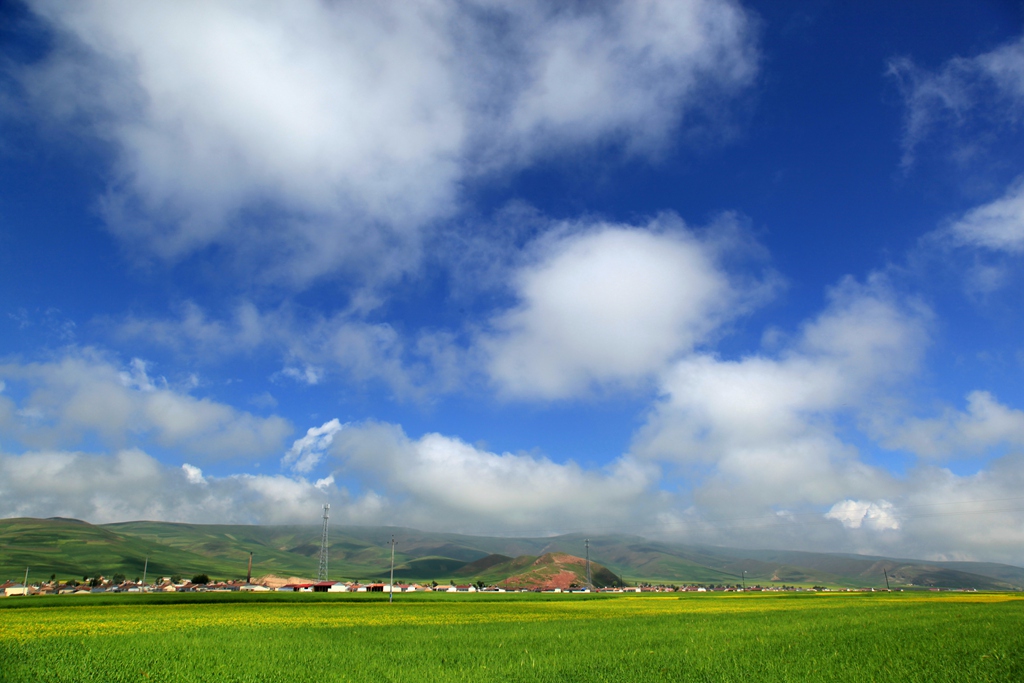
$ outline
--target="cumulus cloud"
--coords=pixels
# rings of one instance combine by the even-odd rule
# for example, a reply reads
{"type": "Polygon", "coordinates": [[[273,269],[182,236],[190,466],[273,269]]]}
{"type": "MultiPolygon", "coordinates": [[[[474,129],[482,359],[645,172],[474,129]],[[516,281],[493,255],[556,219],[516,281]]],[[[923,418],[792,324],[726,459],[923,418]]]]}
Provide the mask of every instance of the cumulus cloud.
{"type": "Polygon", "coordinates": [[[879,425],[882,444],[889,448],[907,450],[917,455],[933,458],[957,458],[987,454],[994,446],[1024,446],[1024,411],[1013,409],[1000,403],[991,393],[984,391],[974,391],[967,395],[967,411],[946,410],[942,416],[935,418],[908,418],[901,422],[879,425]]]}
{"type": "Polygon", "coordinates": [[[361,473],[368,480],[379,480],[392,495],[405,497],[407,509],[420,526],[456,528],[466,531],[528,531],[536,533],[592,525],[595,519],[628,521],[651,495],[650,488],[658,477],[657,467],[624,456],[602,470],[587,470],[571,462],[560,464],[538,455],[488,452],[453,437],[432,433],[413,440],[399,426],[385,423],[368,423],[350,427],[337,435],[330,452],[341,460],[345,471],[361,473]]]}
{"type": "Polygon", "coordinates": [[[228,523],[318,523],[321,503],[332,502],[332,520],[352,524],[404,524],[428,529],[515,533],[561,531],[595,524],[629,526],[658,496],[652,489],[659,475],[656,466],[624,457],[602,470],[588,470],[572,463],[560,464],[536,455],[487,452],[454,438],[432,433],[411,440],[397,424],[369,423],[342,428],[334,419],[296,442],[292,461],[327,447],[334,473],[311,481],[302,476],[235,474],[213,477],[190,463],[166,466],[140,449],[122,449],[108,455],[42,449],[11,456],[0,451],[0,516],[69,516],[100,522],[146,519],[198,522],[214,519],[228,523]],[[339,476],[358,485],[362,492],[356,495],[335,484],[339,476]]]}
{"type": "Polygon", "coordinates": [[[306,435],[294,442],[291,448],[282,459],[282,465],[290,467],[295,472],[306,473],[310,471],[317,465],[332,442],[336,434],[346,427],[335,418],[318,427],[312,427],[307,430],[306,435]]]}
{"type": "Polygon", "coordinates": [[[415,263],[423,227],[459,209],[459,186],[467,180],[524,165],[562,149],[612,142],[634,153],[652,153],[692,113],[717,106],[723,98],[750,83],[758,67],[750,20],[731,0],[608,2],[557,6],[542,2],[436,1],[399,9],[379,3],[193,1],[163,4],[37,0],[29,4],[54,32],[54,52],[22,74],[25,90],[59,120],[79,124],[111,145],[117,158],[116,174],[102,208],[113,230],[148,253],[173,260],[215,243],[267,266],[270,276],[301,284],[341,266],[382,277],[415,263]]]}
{"type": "Polygon", "coordinates": [[[878,531],[895,530],[900,529],[900,523],[895,515],[893,503],[883,500],[875,502],[865,501],[845,500],[837,503],[825,514],[825,518],[840,521],[844,527],[851,529],[865,528],[878,531]]]}
{"type": "Polygon", "coordinates": [[[144,362],[135,358],[127,369],[119,368],[94,351],[87,350],[47,362],[0,365],[0,377],[24,387],[24,397],[18,403],[18,418],[13,418],[12,435],[23,443],[36,446],[56,447],[62,444],[77,444],[87,437],[98,437],[107,443],[117,446],[146,442],[209,458],[225,458],[268,454],[280,451],[283,441],[293,429],[286,419],[275,416],[262,418],[206,398],[196,398],[149,376],[144,362]]]}
{"type": "Polygon", "coordinates": [[[882,400],[912,374],[927,343],[928,311],[895,295],[885,278],[876,275],[863,284],[847,278],[831,291],[829,305],[820,315],[804,324],[795,338],[771,355],[765,353],[729,360],[698,352],[676,361],[661,377],[662,398],[652,407],[646,422],[636,433],[631,451],[636,457],[665,463],[685,478],[691,507],[683,512],[669,512],[668,527],[709,542],[763,543],[768,537],[791,547],[829,547],[841,542],[834,531],[805,523],[839,500],[883,496],[892,500],[900,491],[899,482],[884,469],[867,464],[850,439],[850,425],[887,402],[882,400]]]}
{"type": "MultiPolygon", "coordinates": [[[[917,363],[927,341],[927,311],[899,301],[882,278],[874,278],[863,284],[847,279],[831,291],[829,308],[804,326],[798,338],[776,356],[756,355],[729,361],[705,354],[694,354],[676,362],[662,377],[663,398],[655,407],[635,443],[634,451],[647,457],[682,462],[714,462],[735,472],[759,479],[792,465],[784,481],[799,481],[798,471],[816,475],[812,488],[824,474],[836,474],[829,468],[819,471],[830,456],[840,456],[843,449],[836,438],[831,416],[864,405],[874,391],[908,376],[917,363]]],[[[789,495],[785,491],[772,489],[762,495],[789,495]]]]}
{"type": "Polygon", "coordinates": [[[904,485],[900,502],[901,531],[894,535],[892,550],[908,555],[950,560],[972,560],[981,558],[1021,565],[1024,559],[1017,549],[1024,540],[1024,516],[1020,503],[1020,492],[1024,482],[1024,458],[1019,451],[996,459],[986,468],[973,474],[958,476],[945,467],[922,466],[910,472],[904,485]]]}
{"type": "Polygon", "coordinates": [[[203,476],[201,469],[185,462],[182,467],[188,482],[194,484],[203,484],[207,483],[203,476]]]}
{"type": "Polygon", "coordinates": [[[198,468],[185,464],[180,467],[166,466],[140,449],[123,449],[110,454],[43,450],[14,455],[0,452],[0,517],[41,517],[60,516],[84,519],[97,524],[144,519],[199,523],[217,522],[244,524],[318,524],[324,497],[332,501],[332,519],[341,523],[355,524],[384,523],[391,520],[384,516],[388,501],[372,491],[355,497],[328,481],[312,483],[301,477],[238,474],[219,477],[204,476],[198,468]]]}
{"type": "Polygon", "coordinates": [[[578,395],[598,386],[632,385],[656,375],[673,358],[690,351],[726,321],[744,311],[755,293],[764,295],[764,284],[745,291],[724,271],[715,241],[697,236],[674,217],[666,216],[642,228],[611,224],[598,224],[544,238],[535,246],[538,257],[512,276],[518,305],[491,320],[491,331],[478,342],[488,357],[488,373],[502,392],[512,396],[553,399],[578,395]]]}
{"type": "Polygon", "coordinates": [[[914,375],[929,341],[930,310],[897,294],[885,278],[875,275],[862,284],[847,278],[831,291],[828,307],[775,350],[733,360],[697,353],[678,360],[662,377],[662,396],[636,435],[630,453],[659,463],[665,472],[685,478],[679,496],[655,515],[664,536],[726,545],[820,549],[942,560],[984,559],[1020,563],[1021,555],[1010,546],[1024,538],[1019,492],[1024,465],[1020,452],[1024,416],[981,390],[969,394],[965,411],[948,410],[938,418],[908,418],[899,397],[914,375]],[[999,456],[974,474],[958,474],[935,464],[937,459],[983,453],[999,456]],[[898,476],[868,459],[885,460],[888,449],[902,449],[920,457],[898,476]]]}

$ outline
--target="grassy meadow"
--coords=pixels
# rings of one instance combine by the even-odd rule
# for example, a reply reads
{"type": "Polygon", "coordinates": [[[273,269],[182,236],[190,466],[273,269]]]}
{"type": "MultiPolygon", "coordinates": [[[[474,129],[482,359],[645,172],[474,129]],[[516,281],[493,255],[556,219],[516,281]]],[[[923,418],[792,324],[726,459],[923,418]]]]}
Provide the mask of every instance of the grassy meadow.
{"type": "Polygon", "coordinates": [[[488,596],[400,595],[389,606],[387,596],[269,595],[66,596],[47,598],[13,598],[0,601],[0,681],[649,681],[832,680],[855,681],[1024,681],[1024,597],[1017,594],[684,594],[593,596],[509,595],[488,596]]]}

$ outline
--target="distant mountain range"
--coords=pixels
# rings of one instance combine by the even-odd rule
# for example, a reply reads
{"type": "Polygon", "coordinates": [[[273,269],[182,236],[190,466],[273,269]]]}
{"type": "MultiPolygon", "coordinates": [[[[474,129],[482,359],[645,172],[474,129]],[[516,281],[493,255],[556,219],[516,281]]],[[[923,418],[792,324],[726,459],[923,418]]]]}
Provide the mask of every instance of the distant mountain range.
{"type": "MultiPolygon", "coordinates": [[[[0,579],[21,579],[29,566],[31,582],[55,574],[61,579],[122,573],[129,578],[141,577],[148,557],[148,577],[205,573],[216,578],[245,578],[250,551],[253,556],[253,576],[272,574],[314,577],[317,572],[321,530],[315,526],[200,525],[145,521],[98,525],[71,519],[0,518],[0,579]]],[[[979,590],[1024,590],[1024,569],[1009,565],[975,562],[934,562],[843,554],[743,549],[663,543],[631,535],[589,536],[592,575],[596,584],[611,584],[615,581],[684,584],[826,585],[840,587],[884,587],[886,572],[892,587],[973,588],[979,590]]],[[[575,573],[577,583],[583,570],[577,560],[585,554],[582,533],[540,538],[507,538],[424,532],[403,527],[332,527],[329,548],[329,578],[367,581],[387,577],[390,567],[390,539],[395,538],[395,576],[404,580],[500,583],[519,580],[524,585],[547,581],[560,572],[575,573]]]]}

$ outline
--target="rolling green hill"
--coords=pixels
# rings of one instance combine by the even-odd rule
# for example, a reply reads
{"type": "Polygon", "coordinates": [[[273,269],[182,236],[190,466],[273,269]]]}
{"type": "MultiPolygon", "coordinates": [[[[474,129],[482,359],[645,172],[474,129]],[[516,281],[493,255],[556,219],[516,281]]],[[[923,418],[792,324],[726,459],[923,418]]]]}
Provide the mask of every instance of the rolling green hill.
{"type": "Polygon", "coordinates": [[[131,578],[142,577],[148,557],[148,577],[202,572],[221,573],[229,570],[229,565],[221,558],[150,542],[140,537],[71,519],[0,519],[0,578],[22,578],[26,566],[37,579],[55,574],[62,579],[79,579],[101,575],[109,576],[119,572],[131,578]]]}
{"type": "MultiPolygon", "coordinates": [[[[0,579],[21,579],[27,566],[35,579],[56,574],[62,579],[122,573],[131,578],[141,575],[148,557],[149,576],[206,573],[216,578],[244,578],[250,551],[253,555],[253,576],[269,574],[315,577],[319,563],[320,527],[311,526],[200,525],[141,521],[96,526],[75,519],[0,519],[0,579]]],[[[662,543],[631,535],[589,536],[590,561],[628,582],[726,584],[789,584],[885,587],[885,571],[893,587],[975,588],[981,590],[1011,590],[1024,588],[1024,568],[992,563],[932,562],[856,555],[728,548],[662,543]]],[[[375,580],[388,577],[391,558],[390,538],[395,537],[395,577],[415,581],[481,580],[496,583],[526,572],[537,559],[550,554],[583,555],[585,538],[583,533],[541,538],[504,538],[428,532],[405,528],[344,526],[331,528],[329,551],[330,579],[375,580]]]]}

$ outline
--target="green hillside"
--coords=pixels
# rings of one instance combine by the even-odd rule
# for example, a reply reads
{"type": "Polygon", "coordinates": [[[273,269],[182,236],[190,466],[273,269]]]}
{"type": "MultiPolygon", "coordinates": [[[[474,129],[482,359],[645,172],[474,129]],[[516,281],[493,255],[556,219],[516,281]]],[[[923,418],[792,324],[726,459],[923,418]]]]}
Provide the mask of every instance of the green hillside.
{"type": "MultiPolygon", "coordinates": [[[[376,580],[389,576],[391,557],[390,538],[395,537],[395,578],[420,581],[479,580],[495,584],[527,571],[527,566],[548,554],[582,557],[588,539],[591,562],[628,582],[724,584],[788,584],[884,587],[886,572],[893,587],[975,588],[981,590],[1012,590],[1024,587],[1024,569],[995,563],[931,562],[866,556],[792,551],[756,550],[663,543],[631,535],[598,535],[571,534],[541,538],[483,537],[421,531],[398,527],[339,526],[331,529],[329,548],[329,579],[376,580]]],[[[253,576],[269,574],[315,578],[319,566],[320,528],[316,526],[203,525],[144,521],[101,525],[66,519],[23,519],[0,519],[0,579],[21,579],[27,566],[35,579],[55,573],[62,579],[123,573],[131,578],[141,575],[147,556],[150,576],[205,573],[215,578],[244,578],[250,551],[253,556],[253,576]]]]}
{"type": "MultiPolygon", "coordinates": [[[[257,576],[271,573],[283,575],[315,576],[318,570],[321,529],[311,526],[201,525],[155,522],[131,522],[104,526],[122,534],[134,536],[155,544],[195,553],[227,565],[229,576],[245,576],[249,553],[253,552],[253,575],[257,576]]],[[[378,577],[380,569],[390,564],[390,547],[338,534],[330,539],[329,569],[338,569],[330,574],[355,578],[378,577]]],[[[415,559],[404,555],[396,555],[396,560],[415,559]]]]}
{"type": "Polygon", "coordinates": [[[455,572],[455,576],[461,576],[466,577],[482,575],[496,567],[501,567],[513,561],[514,558],[504,555],[495,553],[464,565],[455,572]]]}
{"type": "Polygon", "coordinates": [[[17,518],[0,520],[0,578],[22,580],[26,566],[37,580],[55,574],[62,579],[76,579],[121,573],[132,579],[143,574],[148,557],[148,577],[205,572],[226,574],[231,566],[222,558],[207,556],[157,543],[130,534],[118,533],[108,528],[70,519],[50,519],[46,520],[17,518]]]}

